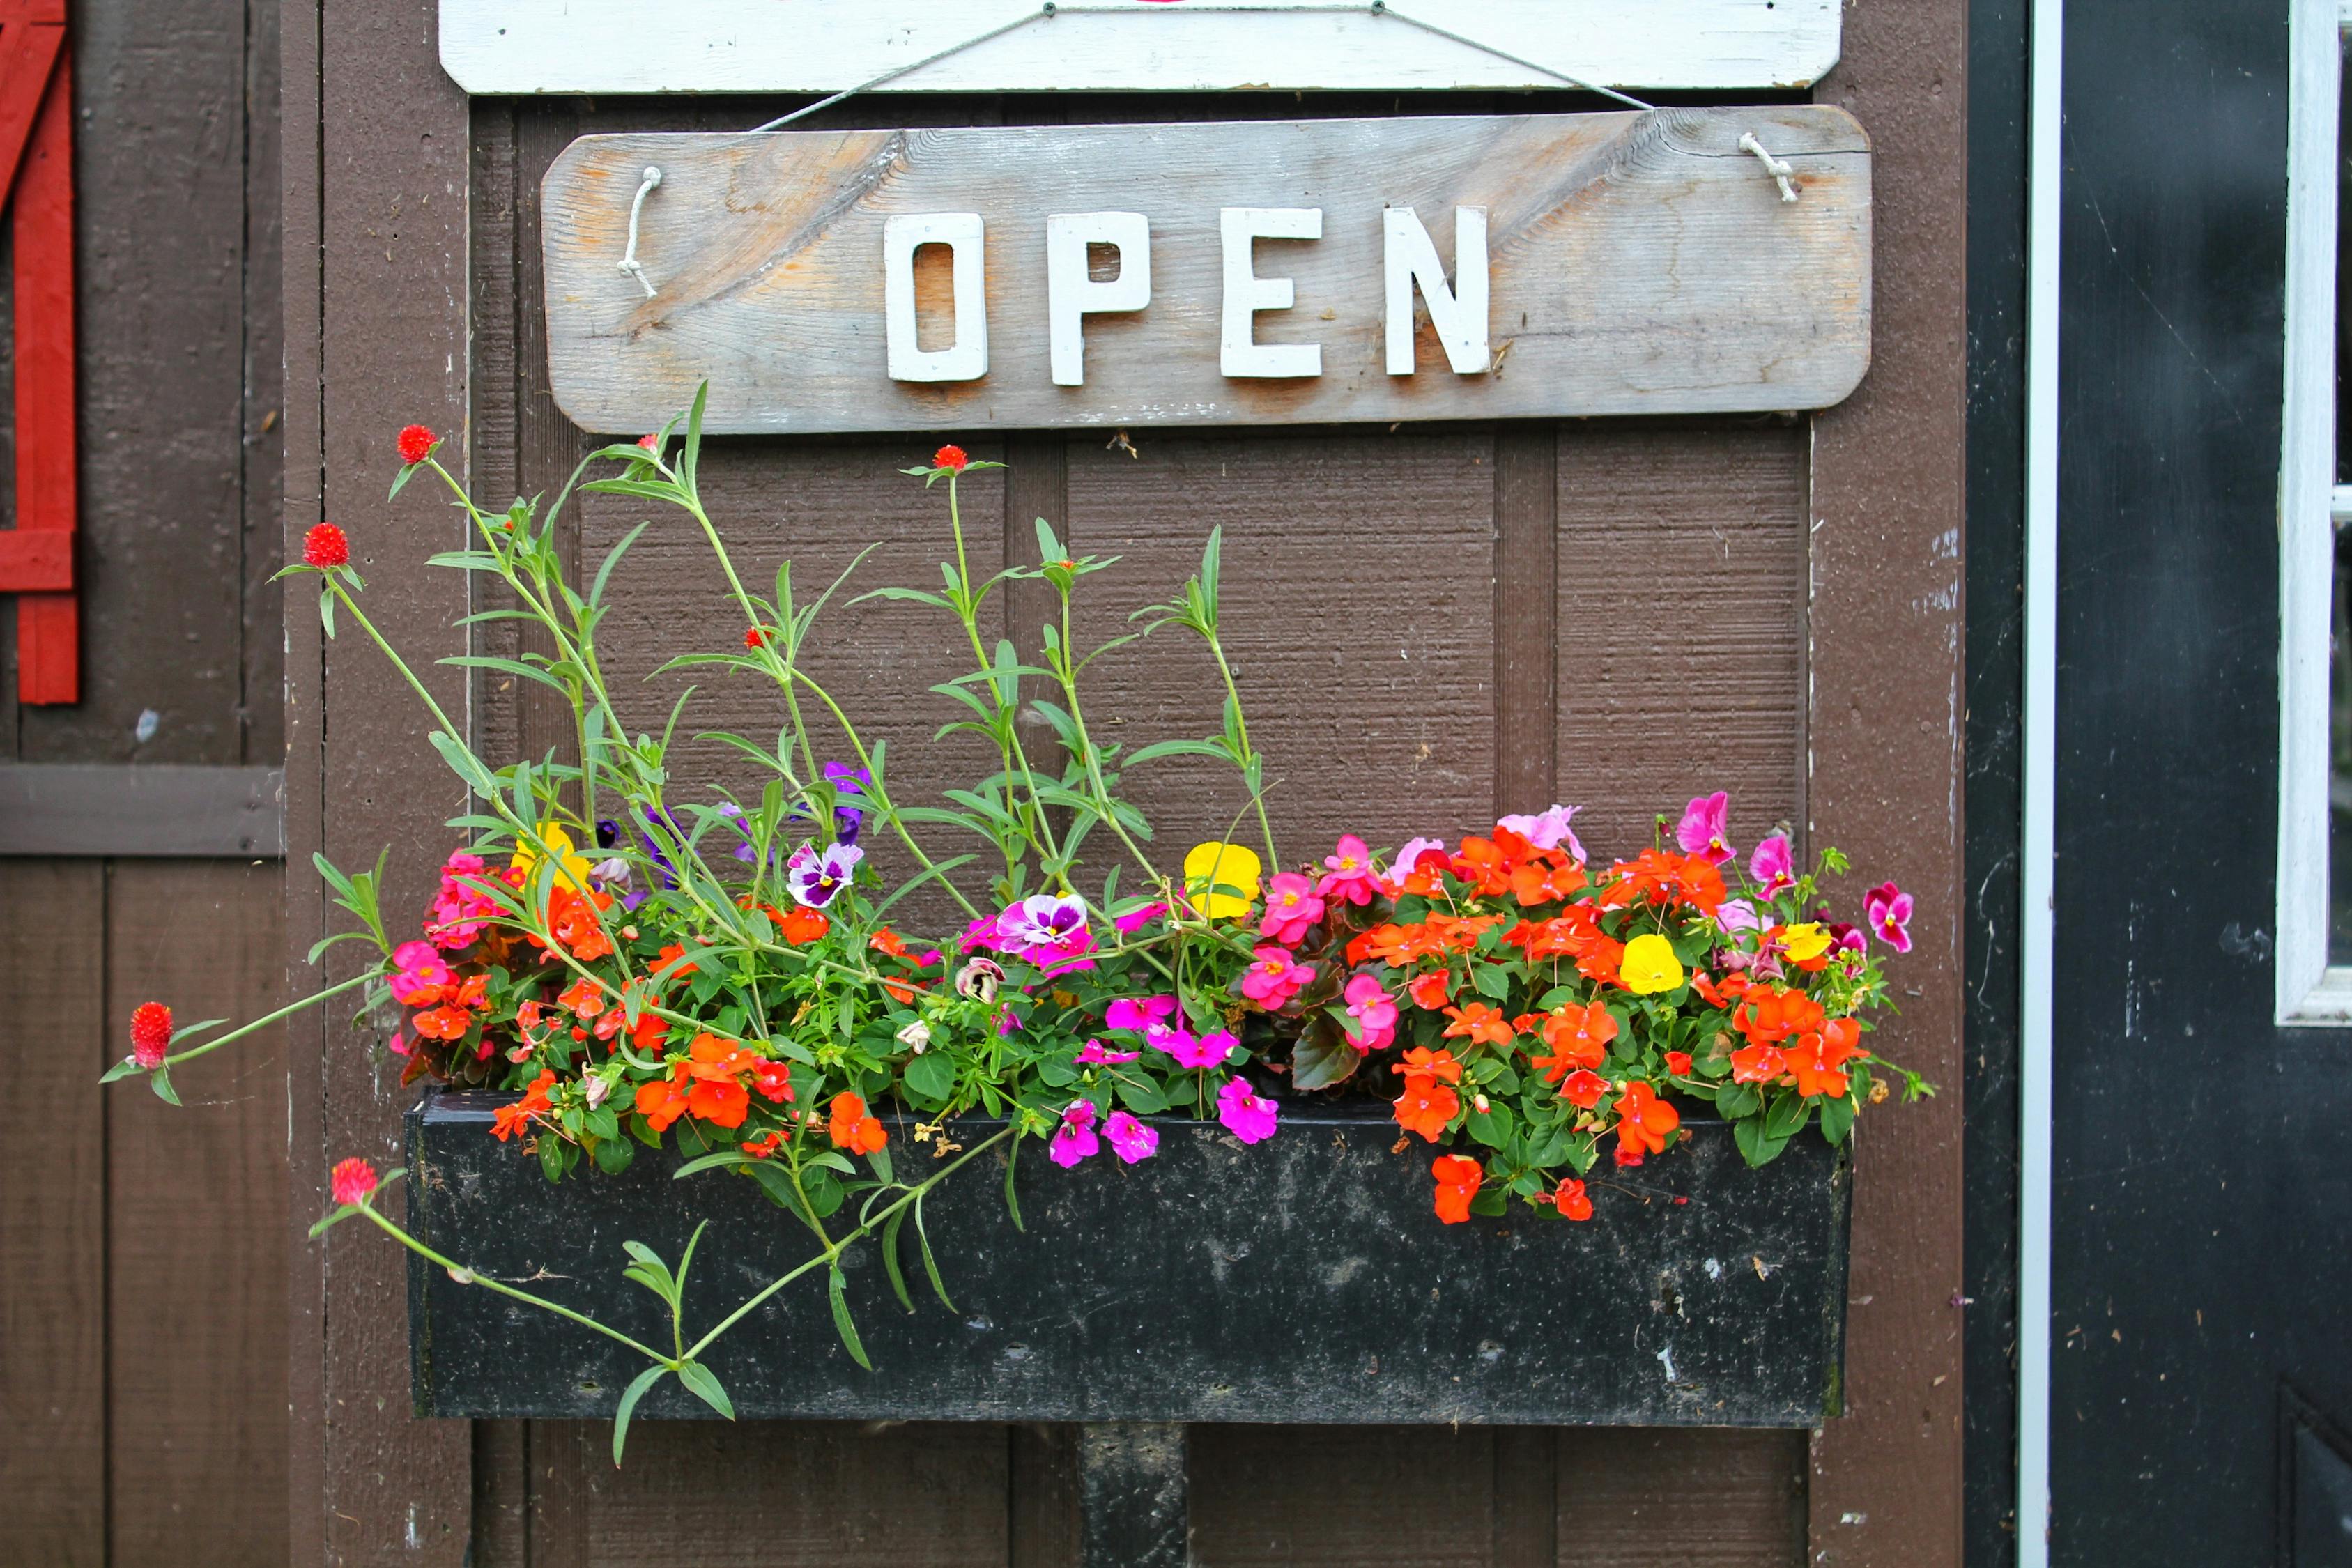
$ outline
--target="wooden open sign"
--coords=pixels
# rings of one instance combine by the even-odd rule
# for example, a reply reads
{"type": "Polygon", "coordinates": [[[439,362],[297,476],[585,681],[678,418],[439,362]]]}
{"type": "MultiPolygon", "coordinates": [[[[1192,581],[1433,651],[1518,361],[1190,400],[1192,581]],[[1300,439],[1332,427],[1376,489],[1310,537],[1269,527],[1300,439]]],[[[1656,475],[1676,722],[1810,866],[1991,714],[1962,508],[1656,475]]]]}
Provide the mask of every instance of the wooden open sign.
{"type": "Polygon", "coordinates": [[[542,188],[551,371],[556,402],[583,427],[614,434],[656,427],[710,383],[709,429],[738,432],[1275,423],[1771,411],[1828,406],[1854,389],[1870,354],[1870,155],[1866,135],[1843,110],[1792,106],[1579,115],[582,138],[558,158],[542,188]],[[945,288],[920,289],[917,254],[946,247],[945,288]],[[1742,137],[1794,166],[1790,202],[1742,137]],[[1118,255],[1116,268],[1089,268],[1088,253],[1118,255]]]}

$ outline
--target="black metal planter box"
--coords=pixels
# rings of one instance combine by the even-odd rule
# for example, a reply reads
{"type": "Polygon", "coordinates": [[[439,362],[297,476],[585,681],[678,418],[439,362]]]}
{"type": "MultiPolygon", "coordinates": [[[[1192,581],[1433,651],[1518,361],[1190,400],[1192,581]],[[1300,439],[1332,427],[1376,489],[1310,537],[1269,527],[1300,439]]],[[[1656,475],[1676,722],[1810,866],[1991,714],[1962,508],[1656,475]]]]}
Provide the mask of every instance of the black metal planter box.
{"type": "MultiPolygon", "coordinates": [[[[1025,1232],[1006,1213],[1002,1155],[983,1155],[931,1193],[925,1215],[954,1313],[925,1289],[910,1226],[901,1239],[915,1312],[898,1303],[872,1241],[850,1253],[850,1302],[874,1371],[858,1368],[838,1341],[818,1271],[788,1287],[716,1345],[709,1359],[743,1417],[1143,1422],[1593,1424],[1815,1426],[1839,1408],[1850,1175],[1845,1154],[1808,1133],[1761,1171],[1746,1168],[1721,1123],[1636,1170],[1594,1169],[1595,1219],[1577,1225],[1527,1213],[1444,1226],[1432,1214],[1429,1146],[1392,1155],[1397,1127],[1368,1112],[1287,1108],[1277,1137],[1246,1149],[1215,1125],[1162,1119],[1159,1156],[1129,1168],[1105,1153],[1068,1172],[1025,1147],[1015,1181],[1025,1232]]],[[[814,1251],[810,1235],[747,1182],[719,1171],[674,1181],[671,1157],[643,1157],[618,1178],[593,1173],[551,1186],[534,1160],[487,1135],[497,1095],[429,1093],[408,1115],[410,1221],[430,1246],[465,1265],[587,1310],[648,1342],[667,1343],[666,1312],[622,1275],[624,1240],[643,1241],[674,1262],[698,1219],[710,1218],[688,1285],[688,1337],[814,1251]]],[[[419,1415],[498,1418],[607,1417],[641,1363],[626,1348],[448,1275],[411,1255],[414,1396],[419,1415]]],[[[709,1415],[702,1403],[667,1379],[638,1417],[709,1415]]],[[[891,1148],[901,1163],[928,1158],[895,1122],[891,1148]]]]}

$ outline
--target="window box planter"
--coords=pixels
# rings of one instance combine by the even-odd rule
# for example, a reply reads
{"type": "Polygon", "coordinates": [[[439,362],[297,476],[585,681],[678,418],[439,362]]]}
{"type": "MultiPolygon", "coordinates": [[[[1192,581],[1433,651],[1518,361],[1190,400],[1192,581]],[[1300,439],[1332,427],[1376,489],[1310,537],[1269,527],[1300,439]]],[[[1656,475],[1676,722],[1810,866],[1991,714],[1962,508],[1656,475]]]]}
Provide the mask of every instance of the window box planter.
{"type": "MultiPolygon", "coordinates": [[[[1159,1157],[1131,1169],[1104,1158],[1066,1172],[1027,1148],[1014,1179],[1025,1231],[1006,1212],[1002,1159],[979,1161],[933,1193],[926,1215],[953,1313],[925,1289],[910,1226],[901,1240],[915,1312],[898,1304],[873,1243],[850,1252],[850,1304],[875,1370],[856,1366],[837,1338],[818,1275],[795,1283],[731,1333],[712,1357],[741,1417],[1115,1423],[1446,1423],[1812,1426],[1839,1411],[1851,1172],[1845,1153],[1809,1132],[1760,1170],[1745,1166],[1724,1123],[1693,1121],[1694,1138],[1640,1168],[1593,1173],[1622,1189],[1584,1225],[1527,1213],[1444,1226],[1429,1213],[1429,1146],[1391,1154],[1399,1131],[1381,1107],[1286,1107],[1278,1136],[1246,1149],[1214,1124],[1164,1118],[1159,1157]]],[[[664,1331],[655,1300],[620,1277],[625,1239],[676,1258],[699,1217],[711,1219],[688,1288],[688,1328],[710,1322],[813,1250],[807,1232],[746,1182],[714,1171],[673,1183],[674,1156],[642,1159],[622,1174],[549,1184],[537,1163],[486,1132],[499,1095],[429,1090],[408,1116],[410,1225],[429,1246],[480,1271],[535,1287],[644,1336],[664,1331]]],[[[493,1418],[608,1418],[636,1367],[632,1354],[410,1258],[414,1400],[419,1415],[493,1418]]],[[[708,1416],[709,1408],[667,1379],[637,1417],[708,1416]]],[[[890,1145],[902,1162],[925,1156],[896,1121],[890,1145]]]]}

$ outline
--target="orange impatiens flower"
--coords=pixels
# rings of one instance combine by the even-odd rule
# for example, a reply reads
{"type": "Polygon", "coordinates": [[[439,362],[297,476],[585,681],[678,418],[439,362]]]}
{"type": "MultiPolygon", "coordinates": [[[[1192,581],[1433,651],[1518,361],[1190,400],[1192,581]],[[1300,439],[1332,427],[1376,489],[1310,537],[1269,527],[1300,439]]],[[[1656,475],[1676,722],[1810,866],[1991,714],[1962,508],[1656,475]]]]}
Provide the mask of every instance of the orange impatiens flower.
{"type": "Polygon", "coordinates": [[[908,945],[904,937],[887,926],[877,928],[868,937],[868,945],[873,949],[891,956],[902,956],[907,952],[908,945]]]}
{"type": "Polygon", "coordinates": [[[1454,1058],[1450,1050],[1442,1048],[1433,1052],[1426,1047],[1417,1047],[1405,1053],[1399,1068],[1409,1079],[1418,1078],[1459,1084],[1462,1077],[1462,1064],[1454,1058]]]}
{"type": "Polygon", "coordinates": [[[605,994],[601,985],[593,979],[583,977],[559,994],[557,1002],[583,1020],[595,1018],[605,1010],[607,1004],[605,994]]]}
{"type": "Polygon", "coordinates": [[[1731,1052],[1730,1059],[1735,1082],[1759,1084],[1777,1082],[1787,1071],[1787,1062],[1783,1052],[1777,1047],[1766,1044],[1754,1044],[1731,1052]]]}
{"type": "Polygon", "coordinates": [[[1450,994],[1451,974],[1449,971],[1441,970],[1418,976],[1407,984],[1407,994],[1414,1005],[1427,1011],[1439,1011],[1446,1006],[1450,994]]]}
{"type": "Polygon", "coordinates": [[[829,1133],[835,1145],[853,1153],[870,1153],[881,1150],[887,1142],[887,1131],[878,1120],[868,1113],[865,1100],[857,1094],[845,1093],[835,1097],[830,1112],[829,1133]]]}
{"type": "Polygon", "coordinates": [[[1559,1087],[1560,1096],[1580,1108],[1589,1110],[1597,1106],[1607,1091],[1609,1082],[1593,1071],[1580,1068],[1568,1075],[1559,1087]]]}
{"type": "Polygon", "coordinates": [[[1510,877],[1510,893],[1522,907],[1563,901],[1588,885],[1584,868],[1559,851],[1545,851],[1514,868],[1510,877]]]}
{"type": "Polygon", "coordinates": [[[1419,1134],[1433,1143],[1442,1136],[1460,1109],[1460,1099],[1454,1089],[1432,1077],[1415,1074],[1408,1076],[1403,1093],[1393,1102],[1395,1120],[1403,1130],[1419,1134]]]}
{"type": "Polygon", "coordinates": [[[1749,992],[1733,1016],[1734,1024],[1752,1044],[1779,1045],[1793,1037],[1821,1027],[1825,1011],[1803,993],[1781,989],[1749,992]]]}
{"type": "Polygon", "coordinates": [[[1627,1085],[1625,1093],[1615,1103],[1620,1142],[1615,1159],[1620,1165],[1638,1165],[1647,1154],[1663,1152],[1680,1122],[1679,1114],[1674,1106],[1658,1099],[1649,1085],[1636,1080],[1627,1085]]]}
{"type": "Polygon", "coordinates": [[[1714,982],[1703,972],[1695,972],[1692,980],[1693,989],[1712,1006],[1728,1008],[1735,1005],[1748,992],[1750,982],[1744,973],[1736,972],[1727,974],[1719,984],[1714,982]]]}
{"type": "Polygon", "coordinates": [[[830,920],[818,910],[803,906],[795,908],[782,919],[779,931],[789,945],[799,946],[812,943],[824,936],[830,930],[830,920]]]}
{"type": "Polygon", "coordinates": [[[635,1092],[634,1107],[656,1133],[664,1132],[689,1110],[688,1091],[676,1079],[661,1079],[640,1083],[635,1092]]]}
{"type": "Polygon", "coordinates": [[[450,1042],[461,1038],[472,1025],[472,1016],[463,1008],[446,1004],[415,1015],[411,1021],[411,1026],[419,1036],[450,1042]]]}
{"type": "Polygon", "coordinates": [[[1593,1216],[1593,1206],[1586,1190],[1586,1184],[1580,1179],[1568,1178],[1562,1180],[1554,1194],[1554,1201],[1559,1213],[1571,1221],[1588,1221],[1593,1216]]]}
{"type": "Polygon", "coordinates": [[[1606,1060],[1609,1044],[1618,1037],[1620,1026],[1615,1017],[1599,1002],[1583,1005],[1567,1003],[1540,1016],[1539,1033],[1551,1054],[1532,1058],[1533,1064],[1551,1082],[1558,1083],[1570,1071],[1580,1068],[1599,1068],[1606,1060]]]}
{"type": "Polygon", "coordinates": [[[1598,900],[1605,907],[1621,908],[1643,900],[1658,904],[1685,903],[1712,917],[1719,909],[1727,894],[1719,869],[1702,855],[1684,855],[1650,847],[1642,851],[1633,861],[1615,863],[1598,900]]]}
{"type": "Polygon", "coordinates": [[[551,1070],[543,1070],[529,1087],[521,1099],[511,1104],[499,1107],[494,1112],[492,1134],[504,1142],[516,1131],[525,1130],[533,1117],[552,1109],[549,1093],[556,1083],[556,1074],[551,1070]]]}
{"type": "Polygon", "coordinates": [[[1451,1154],[1438,1157],[1431,1167],[1437,1183],[1433,1206],[1440,1220],[1448,1224],[1465,1223],[1470,1216],[1470,1206],[1483,1184],[1485,1171],[1477,1160],[1465,1156],[1451,1154]]]}
{"type": "Polygon", "coordinates": [[[1496,1007],[1484,1002],[1469,1001],[1458,1007],[1447,1006],[1443,1013],[1451,1021],[1444,1031],[1444,1037],[1464,1037],[1472,1045],[1487,1044],[1507,1047],[1516,1036],[1508,1018],[1496,1007]]]}
{"type": "Polygon", "coordinates": [[[1847,1093],[1848,1080],[1843,1068],[1845,1062],[1864,1054],[1858,1047],[1860,1026],[1856,1019],[1849,1017],[1827,1021],[1819,1031],[1803,1034],[1787,1051],[1787,1066],[1800,1094],[1808,1097],[1822,1094],[1840,1099],[1847,1093]]]}

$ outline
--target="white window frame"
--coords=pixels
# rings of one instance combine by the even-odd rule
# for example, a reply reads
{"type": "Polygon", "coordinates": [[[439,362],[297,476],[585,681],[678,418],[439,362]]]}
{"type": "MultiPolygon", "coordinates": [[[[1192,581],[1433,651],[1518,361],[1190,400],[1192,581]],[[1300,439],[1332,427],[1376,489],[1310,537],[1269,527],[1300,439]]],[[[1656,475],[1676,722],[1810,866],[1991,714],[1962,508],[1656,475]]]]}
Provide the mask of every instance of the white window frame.
{"type": "Polygon", "coordinates": [[[2336,531],[2352,521],[2352,487],[2336,488],[2336,309],[2338,128],[2341,49],[2352,19],[2352,0],[2294,0],[2290,34],[2288,241],[2285,289],[2285,418],[2279,500],[2281,552],[2281,752],[2275,1015],[2280,1024],[2340,1026],[2352,1023],[2352,966],[2330,965],[2330,643],[2336,531]]]}

